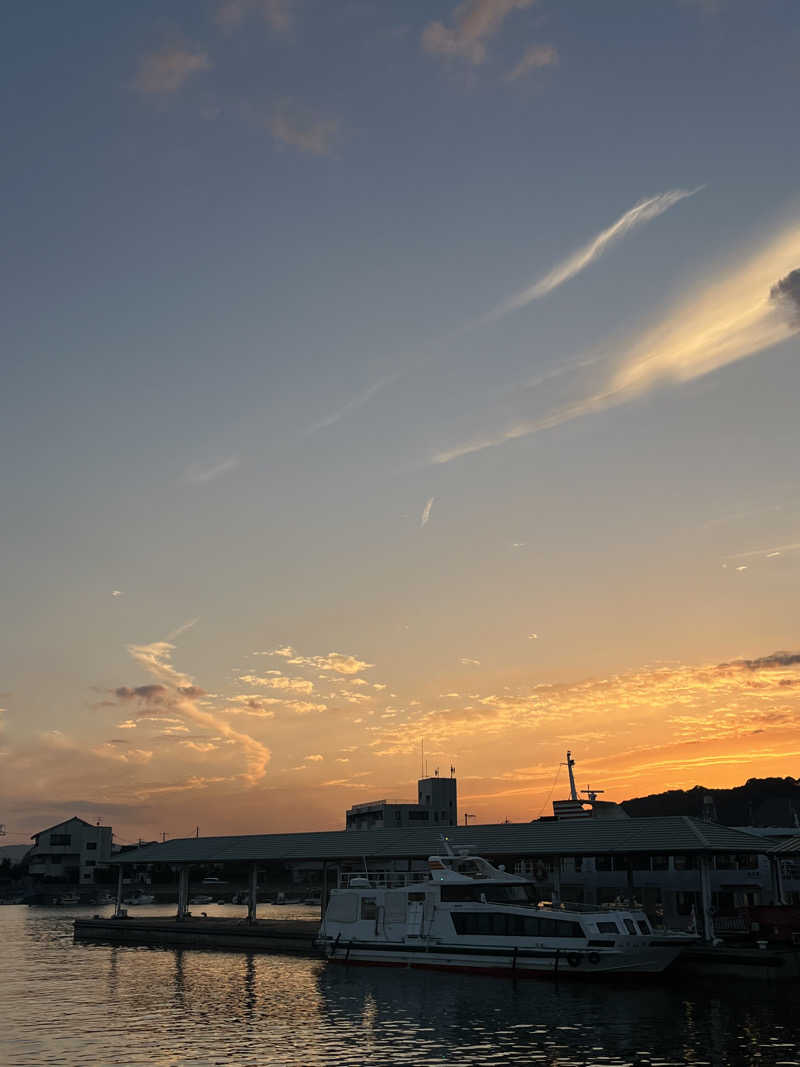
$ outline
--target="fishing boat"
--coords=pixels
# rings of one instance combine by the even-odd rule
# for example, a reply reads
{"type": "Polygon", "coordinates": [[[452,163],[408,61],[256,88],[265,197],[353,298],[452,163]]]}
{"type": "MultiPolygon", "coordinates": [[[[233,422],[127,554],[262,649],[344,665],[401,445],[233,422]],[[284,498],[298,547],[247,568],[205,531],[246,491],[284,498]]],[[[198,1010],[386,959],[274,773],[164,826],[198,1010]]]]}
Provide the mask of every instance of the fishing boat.
{"type": "Polygon", "coordinates": [[[351,877],[347,884],[332,891],[316,944],[331,962],[402,966],[511,975],[517,977],[660,973],[675,960],[684,946],[697,940],[685,935],[656,933],[641,907],[625,905],[602,907],[574,904],[557,905],[540,900],[535,883],[524,877],[512,874],[463,848],[455,852],[446,841],[444,853],[428,857],[428,869],[419,880],[374,883],[369,877],[351,877]]]}

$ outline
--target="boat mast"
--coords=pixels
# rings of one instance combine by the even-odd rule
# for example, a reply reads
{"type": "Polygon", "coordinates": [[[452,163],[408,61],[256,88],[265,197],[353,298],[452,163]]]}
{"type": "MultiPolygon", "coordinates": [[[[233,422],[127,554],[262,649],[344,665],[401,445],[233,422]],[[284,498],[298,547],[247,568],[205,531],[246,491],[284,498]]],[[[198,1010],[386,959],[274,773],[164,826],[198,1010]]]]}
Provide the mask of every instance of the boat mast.
{"type": "Polygon", "coordinates": [[[566,758],[566,765],[568,769],[570,788],[570,798],[576,802],[579,798],[576,788],[573,770],[575,763],[571,756],[571,751],[567,749],[566,758]]]}

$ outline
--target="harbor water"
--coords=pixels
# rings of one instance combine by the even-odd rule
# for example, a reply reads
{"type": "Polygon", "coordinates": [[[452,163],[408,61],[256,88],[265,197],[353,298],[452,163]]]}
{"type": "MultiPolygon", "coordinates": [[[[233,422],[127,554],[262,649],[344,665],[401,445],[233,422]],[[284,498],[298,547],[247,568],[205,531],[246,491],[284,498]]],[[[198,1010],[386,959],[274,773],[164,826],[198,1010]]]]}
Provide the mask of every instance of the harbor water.
{"type": "MultiPolygon", "coordinates": [[[[523,1064],[663,1067],[667,1064],[800,1064],[800,1017],[797,985],[720,981],[686,984],[657,978],[646,983],[513,982],[504,979],[392,969],[334,966],[304,957],[73,943],[72,922],[76,915],[107,914],[110,909],[0,907],[0,933],[3,965],[0,983],[0,1064],[21,1067],[106,1064],[281,1065],[344,1067],[360,1065],[467,1065],[523,1064]]],[[[260,906],[263,917],[311,918],[313,908],[260,906]]],[[[242,914],[239,908],[204,905],[209,914],[242,914]]],[[[163,906],[135,909],[137,914],[165,914],[163,906]]]]}

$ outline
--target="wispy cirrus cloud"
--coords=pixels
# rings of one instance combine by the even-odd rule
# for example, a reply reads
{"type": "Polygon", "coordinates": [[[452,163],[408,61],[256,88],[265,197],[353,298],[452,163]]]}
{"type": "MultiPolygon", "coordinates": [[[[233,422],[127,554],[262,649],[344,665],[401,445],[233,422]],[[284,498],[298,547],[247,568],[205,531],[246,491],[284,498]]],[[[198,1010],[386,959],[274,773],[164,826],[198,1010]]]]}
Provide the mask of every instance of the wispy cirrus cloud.
{"type": "Polygon", "coordinates": [[[710,373],[736,361],[764,352],[795,335],[800,327],[796,316],[790,281],[781,289],[780,282],[791,278],[800,259],[800,223],[794,221],[748,255],[740,256],[733,267],[697,282],[689,293],[627,345],[616,367],[596,391],[533,418],[523,418],[499,430],[434,453],[432,463],[447,463],[459,457],[556,427],[577,418],[602,412],[633,400],[659,385],[684,383],[710,373]]]}
{"type": "Polygon", "coordinates": [[[535,0],[465,0],[455,8],[449,26],[439,20],[428,23],[423,29],[421,41],[424,52],[447,59],[462,59],[476,65],[482,64],[487,56],[486,42],[500,30],[505,19],[511,12],[531,7],[535,0]]]}
{"type": "Polygon", "coordinates": [[[340,407],[309,426],[305,432],[308,437],[312,435],[334,425],[368,403],[370,399],[385,387],[396,381],[397,375],[383,378],[368,385],[356,393],[340,407]]]}
{"type": "Polygon", "coordinates": [[[182,87],[191,76],[212,69],[207,51],[197,46],[185,44],[171,44],[151,51],[141,56],[132,87],[145,94],[162,94],[174,92],[182,87]]]}
{"type": "Polygon", "coordinates": [[[637,228],[658,217],[681,201],[696,194],[703,186],[691,190],[675,189],[641,200],[605,229],[601,231],[586,244],[578,249],[536,282],[505,300],[479,320],[482,324],[492,322],[545,296],[585,269],[619,241],[637,228]]]}
{"type": "Polygon", "coordinates": [[[529,47],[525,52],[522,58],[509,72],[506,76],[506,80],[511,81],[517,80],[532,71],[559,65],[559,55],[557,49],[552,44],[536,44],[529,47]]]}
{"type": "Polygon", "coordinates": [[[240,463],[240,457],[235,454],[210,464],[195,464],[187,468],[185,477],[189,483],[198,485],[210,482],[236,469],[240,463]]]}
{"type": "Polygon", "coordinates": [[[333,149],[340,134],[340,123],[338,119],[321,117],[307,108],[287,98],[276,103],[267,121],[267,127],[276,141],[305,153],[319,156],[328,155],[333,149]]]}
{"type": "Polygon", "coordinates": [[[218,5],[215,17],[217,23],[226,31],[238,30],[250,17],[260,17],[274,32],[285,33],[291,26],[293,10],[295,6],[294,0],[224,0],[218,5]]]}
{"type": "Polygon", "coordinates": [[[426,502],[421,515],[419,525],[421,529],[426,526],[430,519],[432,508],[436,498],[431,496],[426,502]]]}

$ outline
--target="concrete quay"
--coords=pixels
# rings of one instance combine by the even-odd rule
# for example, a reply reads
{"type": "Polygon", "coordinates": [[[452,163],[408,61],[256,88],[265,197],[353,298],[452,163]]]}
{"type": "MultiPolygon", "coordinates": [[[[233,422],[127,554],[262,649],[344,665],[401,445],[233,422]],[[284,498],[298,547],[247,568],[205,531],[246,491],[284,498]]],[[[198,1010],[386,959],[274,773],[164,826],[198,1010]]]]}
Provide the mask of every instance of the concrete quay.
{"type": "Polygon", "coordinates": [[[312,944],[320,925],[316,920],[258,920],[252,923],[239,918],[186,918],[179,920],[174,917],[160,917],[124,918],[79,918],[74,921],[74,936],[76,940],[97,941],[131,945],[170,946],[254,952],[268,952],[309,956],[316,954],[312,944]]]}

